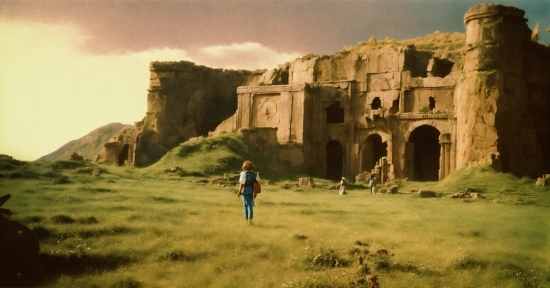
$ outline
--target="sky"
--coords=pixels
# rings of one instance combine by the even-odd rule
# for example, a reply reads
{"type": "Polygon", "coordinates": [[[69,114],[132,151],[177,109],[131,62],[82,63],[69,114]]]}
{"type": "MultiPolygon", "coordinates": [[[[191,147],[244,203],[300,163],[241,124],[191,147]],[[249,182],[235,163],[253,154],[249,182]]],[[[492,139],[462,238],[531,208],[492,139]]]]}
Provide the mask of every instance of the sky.
{"type": "MultiPolygon", "coordinates": [[[[32,161],[52,152],[68,142],[82,137],[99,127],[114,122],[132,124],[145,116],[149,75],[148,67],[151,61],[188,61],[214,68],[237,69],[271,69],[307,54],[330,55],[346,46],[355,45],[372,37],[379,39],[389,37],[399,40],[421,37],[434,32],[465,32],[463,17],[468,8],[484,1],[459,0],[120,0],[0,0],[0,154],[6,154],[20,160],[32,161]]],[[[541,43],[550,44],[550,33],[545,31],[550,25],[550,0],[496,0],[491,2],[525,9],[528,26],[533,29],[538,22],[541,28],[541,43]]]]}

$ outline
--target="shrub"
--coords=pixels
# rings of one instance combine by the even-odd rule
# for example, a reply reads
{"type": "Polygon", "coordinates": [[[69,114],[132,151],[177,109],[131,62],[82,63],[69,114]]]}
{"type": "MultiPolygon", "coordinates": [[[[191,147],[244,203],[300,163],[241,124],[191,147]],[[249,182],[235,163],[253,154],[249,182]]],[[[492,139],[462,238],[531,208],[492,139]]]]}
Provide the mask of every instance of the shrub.
{"type": "Polygon", "coordinates": [[[61,175],[59,176],[52,181],[56,184],[64,184],[69,183],[68,176],[64,175],[61,175]]]}
{"type": "Polygon", "coordinates": [[[92,216],[88,216],[90,217],[86,217],[80,218],[78,219],[78,223],[85,224],[96,224],[100,222],[94,217],[92,216]]]}
{"type": "Polygon", "coordinates": [[[322,247],[318,253],[311,253],[306,256],[305,261],[306,259],[306,264],[310,266],[310,267],[327,268],[345,267],[349,265],[349,261],[345,258],[341,257],[332,249],[322,249],[322,247]]]}
{"type": "Polygon", "coordinates": [[[66,215],[60,214],[58,215],[56,215],[51,218],[52,221],[57,224],[68,224],[73,223],[76,221],[71,217],[66,215]]]}
{"type": "Polygon", "coordinates": [[[58,170],[71,169],[87,166],[89,164],[88,163],[84,161],[74,160],[59,160],[52,163],[52,169],[58,170]]]}

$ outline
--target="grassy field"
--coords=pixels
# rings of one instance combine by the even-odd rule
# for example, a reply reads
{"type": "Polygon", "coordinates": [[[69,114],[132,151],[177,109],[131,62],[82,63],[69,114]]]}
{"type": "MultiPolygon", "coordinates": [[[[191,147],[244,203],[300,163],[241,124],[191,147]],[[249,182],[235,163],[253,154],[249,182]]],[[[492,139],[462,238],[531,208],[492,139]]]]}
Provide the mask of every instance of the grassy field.
{"type": "MultiPolygon", "coordinates": [[[[10,193],[12,197],[3,207],[12,210],[11,220],[19,221],[33,230],[40,240],[40,277],[30,282],[10,283],[46,287],[368,287],[374,276],[381,287],[550,287],[550,189],[534,187],[534,181],[496,173],[485,166],[458,171],[442,182],[398,182],[400,194],[370,194],[364,185],[351,185],[347,195],[339,196],[337,191],[325,188],[333,182],[316,178],[317,188],[295,187],[285,190],[281,185],[287,176],[280,172],[273,178],[262,165],[257,165],[263,179],[274,179],[275,184],[264,187],[256,202],[254,225],[247,224],[244,219],[241,201],[236,195],[237,187],[209,184],[199,180],[211,180],[222,175],[201,172],[200,157],[186,152],[193,150],[182,145],[157,164],[147,168],[100,166],[84,162],[67,161],[1,164],[0,194],[10,193]],[[445,194],[462,191],[466,188],[476,188],[486,199],[448,199],[445,194]],[[421,198],[410,190],[435,190],[441,197],[421,198]],[[161,171],[179,163],[184,173],[165,173],[161,171]],[[90,169],[100,169],[100,176],[91,176],[90,169]]],[[[202,154],[218,164],[216,172],[223,172],[231,161],[215,159],[237,159],[251,157],[266,166],[256,155],[235,156],[225,145],[213,145],[219,148],[202,154]]]]}

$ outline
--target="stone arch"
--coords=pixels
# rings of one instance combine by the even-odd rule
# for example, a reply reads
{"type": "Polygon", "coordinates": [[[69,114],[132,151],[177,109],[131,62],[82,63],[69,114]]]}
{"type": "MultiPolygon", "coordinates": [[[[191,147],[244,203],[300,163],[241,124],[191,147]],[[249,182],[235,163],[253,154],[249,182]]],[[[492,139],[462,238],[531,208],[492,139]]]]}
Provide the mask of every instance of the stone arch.
{"type": "Polygon", "coordinates": [[[438,129],[433,126],[424,124],[425,125],[420,125],[411,131],[407,139],[407,145],[405,148],[405,160],[409,179],[417,181],[435,181],[439,180],[440,159],[441,144],[440,146],[439,137],[441,133],[438,129]]]}
{"type": "Polygon", "coordinates": [[[426,125],[432,126],[438,130],[442,133],[447,133],[449,132],[446,132],[451,130],[451,125],[447,119],[443,120],[439,119],[425,119],[421,120],[417,120],[411,123],[407,126],[408,128],[403,134],[404,138],[407,142],[409,138],[412,131],[421,126],[426,125]]]}
{"type": "Polygon", "coordinates": [[[326,178],[334,180],[339,180],[343,176],[344,156],[344,147],[339,141],[335,140],[328,140],[326,147],[326,164],[327,162],[326,169],[326,178]]]}
{"type": "Polygon", "coordinates": [[[370,171],[374,168],[377,162],[383,157],[387,157],[388,153],[387,151],[388,145],[387,141],[383,141],[383,137],[376,133],[372,133],[364,142],[363,147],[361,151],[361,172],[370,171]]]}

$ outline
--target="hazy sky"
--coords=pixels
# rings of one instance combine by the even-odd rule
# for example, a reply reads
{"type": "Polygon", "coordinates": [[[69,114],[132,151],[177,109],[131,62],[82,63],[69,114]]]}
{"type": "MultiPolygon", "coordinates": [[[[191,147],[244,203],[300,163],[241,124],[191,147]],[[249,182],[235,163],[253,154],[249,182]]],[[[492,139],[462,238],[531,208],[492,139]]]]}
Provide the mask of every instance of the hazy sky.
{"type": "MultiPolygon", "coordinates": [[[[207,0],[0,0],[0,154],[7,154],[21,160],[33,160],[50,153],[70,141],[81,137],[101,126],[114,122],[132,124],[145,116],[150,61],[176,61],[185,60],[216,68],[270,69],[308,53],[331,54],[345,46],[354,45],[373,36],[381,40],[387,36],[399,40],[424,36],[437,30],[443,32],[464,32],[463,17],[468,8],[483,2],[468,0],[330,0],[254,0],[207,0]]],[[[550,0],[498,0],[490,2],[514,6],[525,10],[531,30],[538,21],[541,27],[541,43],[550,43],[550,33],[545,31],[550,25],[550,0]]]]}

